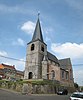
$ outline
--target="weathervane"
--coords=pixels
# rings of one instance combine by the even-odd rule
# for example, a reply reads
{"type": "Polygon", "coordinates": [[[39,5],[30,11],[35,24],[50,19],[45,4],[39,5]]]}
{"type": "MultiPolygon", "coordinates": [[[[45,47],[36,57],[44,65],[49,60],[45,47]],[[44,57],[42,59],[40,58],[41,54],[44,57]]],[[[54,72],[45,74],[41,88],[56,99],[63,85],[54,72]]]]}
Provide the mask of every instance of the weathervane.
{"type": "Polygon", "coordinates": [[[40,13],[39,11],[38,14],[38,18],[40,14],[40,13]]]}

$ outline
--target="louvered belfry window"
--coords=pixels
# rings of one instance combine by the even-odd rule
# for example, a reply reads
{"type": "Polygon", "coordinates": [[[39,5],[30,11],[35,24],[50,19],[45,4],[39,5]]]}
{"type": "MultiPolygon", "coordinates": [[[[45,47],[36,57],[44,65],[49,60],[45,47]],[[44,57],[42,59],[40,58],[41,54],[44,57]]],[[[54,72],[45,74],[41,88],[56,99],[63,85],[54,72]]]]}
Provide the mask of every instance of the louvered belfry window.
{"type": "Polygon", "coordinates": [[[44,45],[41,46],[41,51],[45,52],[44,51],[44,45]]]}
{"type": "Polygon", "coordinates": [[[33,43],[31,46],[31,51],[33,51],[35,47],[35,45],[33,43]]]}

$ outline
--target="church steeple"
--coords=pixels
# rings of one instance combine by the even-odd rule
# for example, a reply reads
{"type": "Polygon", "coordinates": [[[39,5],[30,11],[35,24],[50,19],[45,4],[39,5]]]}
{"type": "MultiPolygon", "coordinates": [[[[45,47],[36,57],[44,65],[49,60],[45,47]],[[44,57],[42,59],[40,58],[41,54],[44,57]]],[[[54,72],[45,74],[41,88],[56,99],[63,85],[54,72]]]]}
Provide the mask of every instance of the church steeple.
{"type": "Polygon", "coordinates": [[[32,42],[36,40],[41,40],[39,41],[43,42],[43,38],[41,28],[39,17],[39,13],[38,16],[38,18],[35,29],[32,40],[32,42]]]}
{"type": "Polygon", "coordinates": [[[45,72],[46,70],[47,71],[47,61],[46,63],[47,59],[47,45],[44,43],[42,34],[40,22],[39,18],[39,14],[38,13],[38,17],[34,32],[32,39],[27,45],[26,61],[25,69],[25,73],[24,78],[27,79],[41,79],[42,78],[42,72],[44,75],[46,72],[45,72]],[[42,66],[42,64],[43,65],[43,69],[42,66]],[[42,70],[42,68],[43,70],[43,73],[42,70]],[[45,70],[44,72],[44,69],[45,69],[45,70]]]}

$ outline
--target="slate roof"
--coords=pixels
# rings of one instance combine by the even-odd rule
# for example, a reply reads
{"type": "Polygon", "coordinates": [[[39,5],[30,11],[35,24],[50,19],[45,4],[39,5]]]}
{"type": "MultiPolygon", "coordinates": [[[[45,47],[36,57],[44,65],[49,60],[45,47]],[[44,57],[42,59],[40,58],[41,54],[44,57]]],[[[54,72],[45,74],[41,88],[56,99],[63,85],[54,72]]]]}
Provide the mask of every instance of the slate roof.
{"type": "Polygon", "coordinates": [[[57,63],[58,65],[59,63],[57,57],[52,54],[49,52],[47,52],[47,55],[48,59],[53,61],[57,63]]]}
{"type": "Polygon", "coordinates": [[[39,18],[38,18],[35,29],[31,43],[32,42],[33,42],[37,40],[41,40],[39,41],[44,42],[43,39],[41,28],[41,27],[40,23],[39,18]]]}
{"type": "Polygon", "coordinates": [[[59,62],[60,66],[62,69],[66,69],[67,70],[69,66],[72,66],[70,58],[66,58],[64,59],[60,59],[59,62]]]}

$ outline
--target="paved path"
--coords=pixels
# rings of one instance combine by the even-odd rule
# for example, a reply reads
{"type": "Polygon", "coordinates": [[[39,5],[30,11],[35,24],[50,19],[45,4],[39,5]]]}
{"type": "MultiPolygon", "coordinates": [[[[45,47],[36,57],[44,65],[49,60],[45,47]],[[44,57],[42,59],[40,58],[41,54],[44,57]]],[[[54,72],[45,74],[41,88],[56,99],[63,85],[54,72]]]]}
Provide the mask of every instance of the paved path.
{"type": "Polygon", "coordinates": [[[46,94],[47,95],[43,94],[45,95],[41,94],[43,95],[38,94],[24,95],[23,95],[20,93],[15,92],[6,90],[0,89],[0,100],[68,100],[69,99],[69,95],[66,96],[62,95],[46,94]]]}

